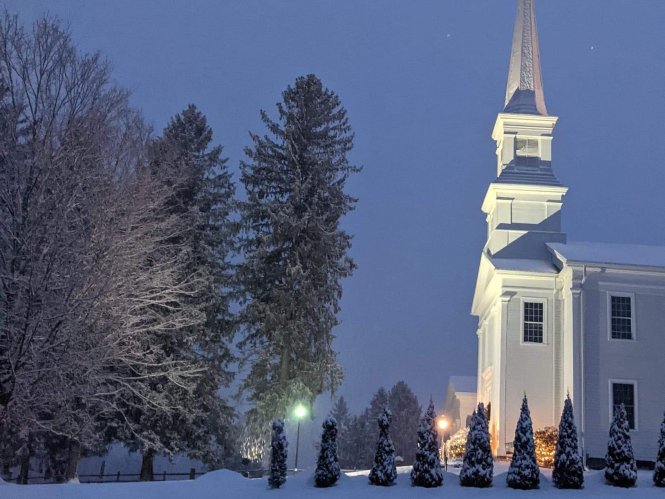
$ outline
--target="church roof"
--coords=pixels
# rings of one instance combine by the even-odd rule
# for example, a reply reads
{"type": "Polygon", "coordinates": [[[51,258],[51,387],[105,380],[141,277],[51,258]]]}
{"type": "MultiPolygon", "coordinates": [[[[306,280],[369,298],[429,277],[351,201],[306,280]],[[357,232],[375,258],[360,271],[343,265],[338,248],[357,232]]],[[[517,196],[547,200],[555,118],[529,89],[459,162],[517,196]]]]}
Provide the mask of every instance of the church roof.
{"type": "Polygon", "coordinates": [[[453,386],[456,392],[471,392],[475,393],[477,390],[477,378],[474,376],[449,376],[449,384],[453,386]]]}
{"type": "Polygon", "coordinates": [[[551,163],[541,161],[537,164],[531,165],[520,165],[514,162],[505,167],[495,181],[496,183],[517,184],[549,185],[556,186],[562,186],[561,182],[557,178],[552,170],[551,163]]]}
{"type": "Polygon", "coordinates": [[[494,268],[498,270],[525,272],[532,272],[541,273],[556,274],[560,271],[549,261],[536,259],[506,258],[489,257],[494,268]]]}
{"type": "Polygon", "coordinates": [[[548,243],[547,245],[551,252],[564,263],[587,263],[607,266],[646,267],[665,269],[665,246],[653,246],[630,244],[596,243],[583,242],[570,242],[566,243],[548,243]]]}
{"type": "Polygon", "coordinates": [[[534,6],[534,0],[518,0],[517,15],[514,30],[504,111],[506,113],[547,115],[547,110],[545,104],[542,75],[540,61],[540,53],[534,6]]]}

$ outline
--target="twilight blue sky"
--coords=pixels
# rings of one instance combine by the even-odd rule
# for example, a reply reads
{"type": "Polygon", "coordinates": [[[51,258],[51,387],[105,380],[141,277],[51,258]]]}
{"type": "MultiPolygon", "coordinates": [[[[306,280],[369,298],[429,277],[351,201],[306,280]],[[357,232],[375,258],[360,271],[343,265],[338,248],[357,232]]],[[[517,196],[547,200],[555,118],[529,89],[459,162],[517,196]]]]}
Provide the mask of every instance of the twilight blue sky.
{"type": "MultiPolygon", "coordinates": [[[[476,375],[475,321],[469,311],[486,224],[479,208],[487,187],[495,175],[495,147],[490,137],[496,114],[502,109],[515,10],[515,0],[202,0],[182,1],[136,0],[8,0],[7,7],[27,21],[49,11],[70,26],[75,43],[85,51],[99,50],[112,61],[117,82],[132,91],[132,99],[158,131],[191,101],[205,113],[235,173],[250,131],[262,132],[258,109],[263,108],[272,113],[282,90],[300,74],[315,73],[342,98],[357,138],[351,159],[365,169],[349,183],[349,190],[360,198],[356,211],[345,220],[345,227],[355,236],[352,254],[360,268],[346,283],[336,347],[347,376],[341,390],[355,411],[364,407],[377,387],[405,379],[424,404],[430,395],[441,406],[448,375],[476,375]]],[[[570,239],[665,245],[663,198],[665,183],[665,3],[661,0],[541,0],[537,4],[546,100],[550,113],[561,117],[554,138],[554,170],[570,191],[565,200],[563,222],[570,239]]]]}

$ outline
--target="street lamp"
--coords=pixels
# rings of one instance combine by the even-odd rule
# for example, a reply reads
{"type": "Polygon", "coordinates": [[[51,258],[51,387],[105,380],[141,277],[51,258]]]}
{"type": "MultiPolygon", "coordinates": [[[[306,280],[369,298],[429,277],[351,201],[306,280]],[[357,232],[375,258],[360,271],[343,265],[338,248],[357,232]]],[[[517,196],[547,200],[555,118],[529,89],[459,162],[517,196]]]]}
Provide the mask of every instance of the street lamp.
{"type": "Polygon", "coordinates": [[[447,471],[447,453],[444,444],[445,432],[448,428],[449,424],[448,420],[442,415],[437,421],[437,426],[439,430],[440,436],[440,449],[442,450],[445,470],[447,471]]]}
{"type": "Polygon", "coordinates": [[[308,413],[307,408],[303,404],[299,403],[294,409],[293,413],[298,423],[297,426],[297,434],[296,447],[295,462],[294,471],[297,472],[298,470],[298,464],[299,444],[300,426],[301,420],[305,418],[308,413]]]}

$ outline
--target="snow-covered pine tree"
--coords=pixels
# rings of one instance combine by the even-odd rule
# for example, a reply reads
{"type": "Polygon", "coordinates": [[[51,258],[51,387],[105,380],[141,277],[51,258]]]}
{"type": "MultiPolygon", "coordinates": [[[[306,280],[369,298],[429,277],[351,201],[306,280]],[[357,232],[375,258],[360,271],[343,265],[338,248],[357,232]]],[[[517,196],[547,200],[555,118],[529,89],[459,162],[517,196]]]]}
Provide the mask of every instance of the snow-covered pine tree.
{"type": "Polygon", "coordinates": [[[351,461],[352,461],[353,444],[351,432],[351,428],[352,418],[349,412],[348,406],[344,397],[339,397],[330,412],[329,417],[334,419],[337,424],[337,454],[339,463],[341,467],[346,468],[352,467],[351,461]]]}
{"type": "Polygon", "coordinates": [[[241,203],[242,251],[244,259],[238,273],[245,305],[241,314],[243,337],[239,345],[249,366],[248,374],[242,385],[254,407],[248,418],[253,429],[261,434],[270,419],[285,415],[292,400],[313,400],[318,394],[336,388],[343,376],[332,345],[342,291],[341,280],[351,275],[355,265],[347,254],[352,238],[339,226],[343,216],[353,210],[356,200],[344,191],[348,176],[360,170],[348,162],[347,155],[353,145],[353,134],[339,97],[324,86],[315,75],[300,77],[282,93],[283,100],[277,105],[278,119],[273,121],[264,110],[261,117],[269,133],[264,136],[251,134],[253,145],[245,150],[248,160],[241,162],[241,177],[248,200],[241,203]]]}
{"type": "Polygon", "coordinates": [[[555,454],[552,476],[552,480],[555,487],[562,489],[579,489],[583,487],[584,479],[584,468],[582,458],[579,452],[578,438],[576,426],[574,421],[572,401],[567,395],[561,417],[555,454]]]}
{"type": "Polygon", "coordinates": [[[284,430],[284,422],[278,419],[273,421],[272,426],[271,448],[270,457],[270,473],[268,479],[268,484],[270,488],[279,488],[286,482],[287,474],[287,452],[288,444],[284,430]]]}
{"type": "Polygon", "coordinates": [[[609,433],[608,448],[606,456],[605,479],[611,484],[615,486],[626,487],[630,487],[634,486],[637,480],[637,469],[632,446],[629,430],[629,426],[625,406],[622,404],[615,408],[614,414],[609,433]]]}
{"type": "Polygon", "coordinates": [[[382,486],[389,486],[394,484],[397,476],[395,458],[395,449],[389,434],[391,419],[391,412],[386,408],[383,413],[378,419],[379,437],[373,466],[369,475],[370,484],[382,486]]]}
{"type": "Polygon", "coordinates": [[[467,438],[462,467],[460,473],[460,485],[468,487],[478,487],[482,488],[491,486],[493,478],[493,460],[488,425],[483,404],[479,403],[477,409],[473,414],[467,438]]]}
{"type": "Polygon", "coordinates": [[[337,424],[334,418],[328,418],[322,423],[323,430],[319,455],[315,472],[315,485],[318,487],[329,487],[335,484],[339,480],[340,474],[340,468],[337,453],[337,424]]]}
{"type": "Polygon", "coordinates": [[[515,435],[513,443],[513,454],[507,477],[507,485],[511,488],[515,489],[528,490],[538,488],[540,481],[540,471],[537,463],[535,451],[534,437],[531,418],[526,395],[524,395],[521,408],[520,417],[516,426],[515,435]]]}
{"type": "Polygon", "coordinates": [[[654,468],[654,472],[653,479],[655,485],[659,487],[665,487],[665,416],[661,424],[659,440],[658,445],[658,453],[654,468]]]}
{"type": "Polygon", "coordinates": [[[418,431],[422,409],[415,394],[404,381],[398,381],[388,393],[388,407],[392,415],[391,425],[394,445],[395,445],[396,455],[402,457],[404,465],[412,464],[414,461],[418,443],[418,431]]]}
{"type": "Polygon", "coordinates": [[[420,423],[418,431],[418,447],[414,464],[411,473],[411,479],[412,485],[429,488],[441,486],[444,478],[439,455],[438,437],[435,425],[436,419],[436,414],[431,398],[429,405],[420,423]]]}

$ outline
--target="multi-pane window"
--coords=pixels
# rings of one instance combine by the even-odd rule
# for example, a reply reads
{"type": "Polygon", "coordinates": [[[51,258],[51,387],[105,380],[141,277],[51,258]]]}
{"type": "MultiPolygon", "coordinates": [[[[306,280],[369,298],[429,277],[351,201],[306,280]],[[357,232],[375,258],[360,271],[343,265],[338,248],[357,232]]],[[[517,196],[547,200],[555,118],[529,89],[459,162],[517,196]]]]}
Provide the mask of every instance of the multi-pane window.
{"type": "Polygon", "coordinates": [[[623,404],[626,411],[628,423],[630,429],[635,429],[635,385],[631,383],[612,383],[612,403],[613,411],[616,411],[619,406],[623,404]]]}
{"type": "Polygon", "coordinates": [[[632,311],[631,296],[610,296],[610,303],[611,310],[610,314],[611,338],[627,340],[633,339],[632,324],[632,311]]]}
{"type": "Polygon", "coordinates": [[[537,139],[519,138],[515,142],[515,154],[517,163],[521,165],[538,166],[540,158],[539,143],[537,139]]]}
{"type": "Polygon", "coordinates": [[[523,341],[531,343],[543,343],[544,319],[544,304],[541,302],[525,302],[523,310],[523,341]]]}

